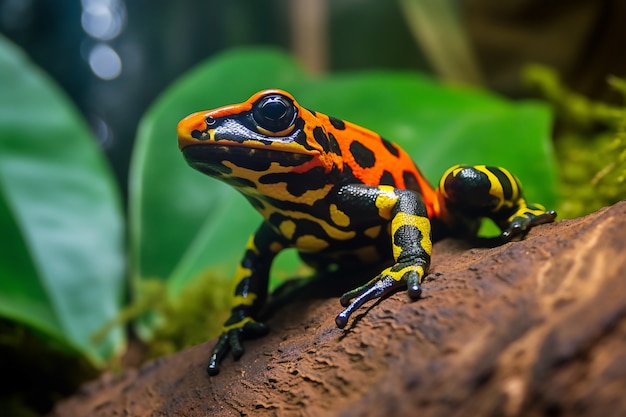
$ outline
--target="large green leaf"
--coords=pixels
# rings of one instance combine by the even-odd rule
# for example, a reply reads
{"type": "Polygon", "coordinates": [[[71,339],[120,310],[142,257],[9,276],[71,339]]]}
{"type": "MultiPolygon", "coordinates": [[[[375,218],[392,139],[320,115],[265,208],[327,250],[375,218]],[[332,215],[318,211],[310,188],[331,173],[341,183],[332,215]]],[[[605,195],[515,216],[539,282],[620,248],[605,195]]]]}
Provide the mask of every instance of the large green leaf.
{"type": "Polygon", "coordinates": [[[178,121],[189,113],[243,101],[256,91],[265,88],[280,88],[293,92],[300,105],[363,125],[402,145],[412,155],[431,182],[435,182],[448,166],[457,163],[484,163],[506,166],[521,178],[531,199],[554,206],[555,174],[549,142],[550,115],[542,104],[528,102],[514,103],[483,92],[444,86],[416,73],[367,72],[316,79],[307,76],[291,58],[274,50],[233,50],[202,64],[165,92],[142,121],[132,171],[131,208],[132,236],[135,264],[134,277],[159,277],[166,279],[174,292],[190,279],[207,270],[232,271],[241,253],[245,240],[261,219],[234,190],[189,168],[176,148],[175,128],[178,121]]]}
{"type": "Polygon", "coordinates": [[[119,330],[111,333],[102,343],[95,345],[90,336],[118,313],[124,289],[123,232],[119,196],[110,171],[91,133],[78,113],[61,91],[12,44],[0,36],[0,228],[2,239],[0,254],[0,315],[28,325],[85,354],[97,363],[107,358],[121,347],[122,334],[119,330]]]}

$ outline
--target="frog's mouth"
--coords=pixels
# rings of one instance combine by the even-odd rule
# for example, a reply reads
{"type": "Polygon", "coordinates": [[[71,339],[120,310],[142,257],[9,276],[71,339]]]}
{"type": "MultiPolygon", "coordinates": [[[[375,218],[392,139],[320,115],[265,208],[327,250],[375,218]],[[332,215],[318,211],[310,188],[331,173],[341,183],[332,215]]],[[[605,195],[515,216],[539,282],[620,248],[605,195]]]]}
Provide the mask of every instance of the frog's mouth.
{"type": "Polygon", "coordinates": [[[302,165],[312,160],[316,156],[312,154],[295,153],[281,150],[243,146],[220,145],[213,143],[208,144],[187,146],[182,149],[182,153],[190,166],[199,171],[211,176],[217,177],[232,173],[232,165],[245,169],[260,172],[266,172],[276,165],[284,167],[294,167],[302,165]]]}

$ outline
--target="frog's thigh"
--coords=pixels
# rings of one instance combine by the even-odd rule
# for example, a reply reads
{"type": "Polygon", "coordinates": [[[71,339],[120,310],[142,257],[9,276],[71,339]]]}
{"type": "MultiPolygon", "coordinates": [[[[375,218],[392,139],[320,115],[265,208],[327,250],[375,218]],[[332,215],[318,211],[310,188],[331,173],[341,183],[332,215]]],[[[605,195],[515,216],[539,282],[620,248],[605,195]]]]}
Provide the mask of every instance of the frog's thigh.
{"type": "Polygon", "coordinates": [[[483,216],[502,210],[511,209],[521,197],[521,187],[519,181],[507,169],[483,165],[455,165],[446,171],[440,181],[438,190],[444,198],[446,202],[462,211],[472,215],[483,216]]]}

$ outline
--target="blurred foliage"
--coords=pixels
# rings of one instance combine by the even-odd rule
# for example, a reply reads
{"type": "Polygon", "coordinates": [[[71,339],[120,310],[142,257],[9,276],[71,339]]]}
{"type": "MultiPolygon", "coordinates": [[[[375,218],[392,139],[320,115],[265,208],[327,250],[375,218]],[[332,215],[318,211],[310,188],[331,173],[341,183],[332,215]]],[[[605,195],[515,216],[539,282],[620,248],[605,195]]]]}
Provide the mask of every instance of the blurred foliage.
{"type": "Polygon", "coordinates": [[[0,255],[0,316],[26,324],[87,356],[96,364],[102,364],[105,360],[121,350],[123,339],[120,329],[111,333],[98,345],[93,344],[89,336],[118,312],[124,291],[122,232],[123,223],[118,190],[115,186],[110,170],[85,123],[61,91],[12,44],[0,37],[0,181],[0,228],[5,245],[0,255]]]}
{"type": "Polygon", "coordinates": [[[0,343],[2,386],[0,397],[0,415],[23,415],[22,402],[27,400],[41,411],[61,395],[68,395],[82,379],[95,376],[95,369],[123,350],[125,341],[121,328],[112,329],[98,344],[91,339],[92,334],[118,313],[124,296],[123,222],[119,192],[103,156],[87,126],[74,107],[53,82],[27,59],[21,50],[0,36],[0,180],[0,234],[3,243],[0,253],[0,343]],[[45,386],[54,380],[54,387],[45,386]]]}
{"type": "MultiPolygon", "coordinates": [[[[578,217],[626,198],[626,105],[619,106],[591,100],[567,88],[553,70],[544,66],[532,65],[525,70],[525,77],[528,82],[539,88],[541,92],[553,106],[558,121],[554,141],[558,161],[560,166],[559,171],[561,178],[559,216],[563,218],[578,217]]],[[[626,99],[626,81],[616,77],[608,77],[608,83],[626,99]]]]}

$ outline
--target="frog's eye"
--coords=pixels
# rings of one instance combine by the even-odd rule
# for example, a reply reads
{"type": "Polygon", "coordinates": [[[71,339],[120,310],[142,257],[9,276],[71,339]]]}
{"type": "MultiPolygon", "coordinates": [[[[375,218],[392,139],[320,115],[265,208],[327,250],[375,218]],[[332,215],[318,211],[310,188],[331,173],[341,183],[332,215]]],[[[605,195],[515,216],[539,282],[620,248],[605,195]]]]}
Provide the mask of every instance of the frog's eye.
{"type": "Polygon", "coordinates": [[[260,99],[253,105],[252,114],[254,120],[258,127],[272,133],[278,133],[287,129],[291,126],[295,119],[297,112],[296,108],[291,100],[281,95],[275,94],[266,96],[260,99]]]}

